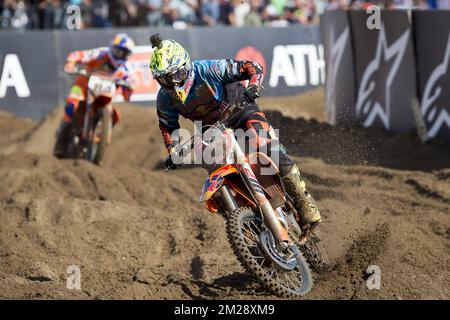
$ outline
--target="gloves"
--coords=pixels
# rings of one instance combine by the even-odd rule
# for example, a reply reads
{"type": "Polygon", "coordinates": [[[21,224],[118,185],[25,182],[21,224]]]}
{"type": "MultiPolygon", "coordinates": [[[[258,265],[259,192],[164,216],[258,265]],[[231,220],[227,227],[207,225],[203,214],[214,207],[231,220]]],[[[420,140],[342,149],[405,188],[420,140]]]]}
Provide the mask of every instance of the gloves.
{"type": "Polygon", "coordinates": [[[248,102],[250,103],[255,101],[255,99],[259,97],[260,87],[257,85],[249,85],[245,91],[244,94],[244,99],[248,102]]]}
{"type": "Polygon", "coordinates": [[[172,159],[171,154],[165,158],[164,161],[165,171],[173,170],[177,168],[180,165],[175,164],[172,159]]]}
{"type": "Polygon", "coordinates": [[[74,74],[87,75],[88,73],[85,68],[80,68],[78,65],[71,62],[66,62],[64,66],[64,72],[68,74],[74,74]]]}

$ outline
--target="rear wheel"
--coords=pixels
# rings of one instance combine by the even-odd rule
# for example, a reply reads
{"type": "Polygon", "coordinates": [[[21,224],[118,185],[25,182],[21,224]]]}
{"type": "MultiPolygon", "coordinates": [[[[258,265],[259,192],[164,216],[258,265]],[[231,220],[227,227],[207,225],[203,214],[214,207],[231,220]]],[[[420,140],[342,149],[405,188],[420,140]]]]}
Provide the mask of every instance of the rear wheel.
{"type": "Polygon", "coordinates": [[[249,208],[240,208],[232,212],[227,222],[227,231],[230,243],[238,259],[245,269],[250,273],[264,286],[270,291],[275,294],[284,297],[297,297],[305,295],[311,290],[313,283],[311,273],[307,263],[300,251],[296,252],[295,257],[296,263],[292,269],[281,267],[288,260],[283,260],[283,254],[279,253],[280,260],[276,263],[275,258],[267,253],[267,244],[262,243],[267,239],[267,232],[264,227],[262,219],[249,208]]]}
{"type": "Polygon", "coordinates": [[[331,265],[326,251],[321,242],[321,240],[317,229],[310,231],[308,230],[302,231],[293,218],[289,230],[289,235],[294,242],[296,243],[298,247],[302,252],[307,260],[312,270],[318,273],[321,273],[327,270],[331,265]]]}
{"type": "Polygon", "coordinates": [[[98,110],[93,129],[93,133],[89,142],[86,156],[87,160],[96,164],[100,165],[101,163],[112,132],[112,120],[111,115],[107,107],[105,107],[98,110]]]}
{"type": "Polygon", "coordinates": [[[305,244],[301,247],[299,247],[302,251],[310,264],[313,270],[318,273],[322,273],[328,270],[331,266],[327,253],[321,242],[321,240],[316,229],[309,234],[308,239],[305,244]]]}

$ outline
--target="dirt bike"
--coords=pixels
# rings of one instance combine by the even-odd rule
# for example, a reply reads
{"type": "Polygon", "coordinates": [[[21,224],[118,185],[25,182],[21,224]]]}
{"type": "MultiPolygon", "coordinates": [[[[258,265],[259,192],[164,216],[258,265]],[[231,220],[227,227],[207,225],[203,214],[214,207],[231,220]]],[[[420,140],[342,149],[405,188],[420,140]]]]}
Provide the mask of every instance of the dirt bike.
{"type": "Polygon", "coordinates": [[[67,157],[72,158],[81,158],[99,165],[103,159],[106,148],[110,143],[112,138],[112,130],[115,117],[118,117],[117,112],[112,105],[112,100],[118,87],[123,87],[130,88],[130,86],[126,81],[119,79],[114,79],[110,74],[103,72],[99,72],[89,73],[84,70],[77,70],[68,74],[75,75],[82,75],[88,77],[86,104],[79,107],[74,115],[72,129],[69,135],[67,149],[67,157]]]}
{"type": "Polygon", "coordinates": [[[256,153],[245,155],[229,125],[239,119],[247,104],[243,102],[234,106],[227,120],[202,129],[204,133],[179,145],[165,160],[166,172],[181,165],[180,160],[187,157],[201,140],[202,151],[207,147],[227,145],[227,151],[221,165],[205,166],[210,173],[203,186],[200,202],[205,202],[208,210],[213,213],[219,213],[226,219],[228,239],[235,254],[244,268],[272,293],[285,297],[297,297],[305,295],[312,289],[313,283],[309,262],[314,271],[319,271],[329,263],[325,251],[320,243],[320,239],[313,230],[300,227],[300,214],[295,210],[291,197],[287,194],[275,163],[265,153],[256,153]],[[264,168],[271,169],[274,174],[268,175],[261,174],[264,168]],[[215,134],[210,134],[212,129],[215,134]]]}

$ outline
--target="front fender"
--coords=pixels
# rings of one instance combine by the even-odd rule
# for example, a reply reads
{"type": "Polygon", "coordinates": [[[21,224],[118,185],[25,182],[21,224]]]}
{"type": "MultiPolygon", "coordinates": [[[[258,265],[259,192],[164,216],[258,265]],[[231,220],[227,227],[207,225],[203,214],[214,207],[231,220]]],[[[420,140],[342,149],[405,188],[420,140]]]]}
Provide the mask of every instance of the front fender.
{"type": "Polygon", "coordinates": [[[225,176],[238,172],[236,168],[233,164],[231,164],[220,168],[212,173],[205,181],[203,186],[202,191],[199,202],[204,202],[209,200],[220,188],[223,184],[225,180],[225,176]]]}

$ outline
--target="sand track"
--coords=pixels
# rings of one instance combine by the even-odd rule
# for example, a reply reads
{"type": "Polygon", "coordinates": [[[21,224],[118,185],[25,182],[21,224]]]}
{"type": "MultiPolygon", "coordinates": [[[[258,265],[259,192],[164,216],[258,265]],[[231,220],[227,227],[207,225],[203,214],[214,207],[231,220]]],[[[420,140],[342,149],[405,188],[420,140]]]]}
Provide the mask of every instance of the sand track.
{"type": "MultiPolygon", "coordinates": [[[[208,213],[197,201],[205,174],[201,169],[184,169],[166,173],[157,169],[164,152],[157,128],[154,110],[122,104],[123,121],[114,131],[113,144],[108,151],[105,166],[97,167],[83,161],[57,160],[50,155],[59,115],[56,111],[38,124],[0,113],[0,227],[0,298],[155,299],[172,298],[191,299],[206,298],[235,299],[272,298],[248,277],[238,263],[227,242],[223,218],[208,213]],[[67,267],[71,265],[80,265],[82,274],[82,291],[66,290],[67,267]]],[[[393,136],[380,131],[360,128],[333,128],[316,120],[286,117],[276,110],[266,111],[275,127],[283,127],[281,138],[298,162],[325,217],[321,231],[325,246],[336,265],[330,273],[317,277],[315,287],[307,298],[318,299],[425,299],[450,299],[450,258],[450,148],[435,142],[423,147],[413,135],[393,136]],[[370,291],[364,286],[363,271],[371,264],[380,265],[382,272],[382,290],[370,291]]],[[[302,108],[301,115],[309,112],[302,108]]]]}

